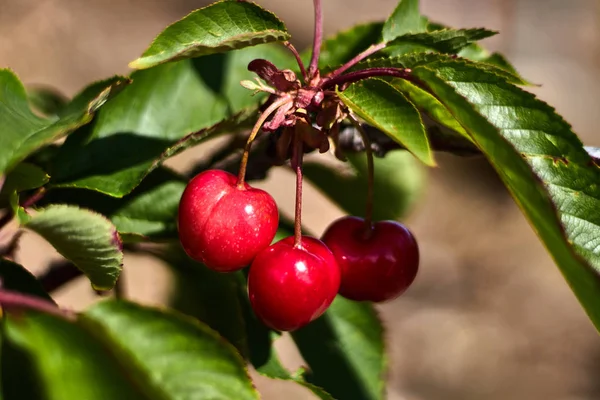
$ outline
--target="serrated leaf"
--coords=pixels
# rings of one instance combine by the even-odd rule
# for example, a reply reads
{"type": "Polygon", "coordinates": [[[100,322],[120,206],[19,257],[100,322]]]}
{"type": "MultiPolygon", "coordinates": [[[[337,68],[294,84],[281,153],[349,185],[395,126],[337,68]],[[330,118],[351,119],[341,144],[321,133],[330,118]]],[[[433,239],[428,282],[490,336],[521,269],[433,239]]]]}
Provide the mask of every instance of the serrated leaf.
{"type": "Polygon", "coordinates": [[[425,113],[436,122],[453,131],[458,133],[470,141],[470,137],[464,129],[442,103],[432,95],[423,89],[403,79],[393,79],[390,83],[397,89],[403,93],[420,111],[425,113]]]}
{"type": "Polygon", "coordinates": [[[415,68],[414,73],[427,84],[437,98],[444,103],[469,134],[497,171],[561,270],[596,327],[600,330],[600,215],[597,211],[600,207],[600,167],[595,164],[567,123],[548,105],[486,70],[462,61],[454,61],[438,66],[436,71],[423,67],[415,68]]]}
{"type": "Polygon", "coordinates": [[[354,302],[338,296],[323,316],[305,327],[291,334],[300,352],[310,368],[306,376],[307,381],[323,388],[336,399],[385,399],[385,390],[384,377],[387,364],[385,353],[384,331],[376,312],[371,304],[363,302],[354,302]]]}
{"type": "MultiPolygon", "coordinates": [[[[419,163],[408,152],[402,151],[389,152],[384,158],[374,158],[375,167],[373,220],[396,220],[402,218],[414,204],[424,186],[424,172],[419,163]]],[[[304,166],[304,175],[336,204],[350,215],[363,216],[366,208],[366,196],[356,196],[357,191],[367,190],[367,171],[366,154],[345,154],[349,162],[349,171],[344,172],[339,165],[330,166],[314,162],[307,162],[304,166]]]]}
{"type": "Polygon", "coordinates": [[[369,123],[384,132],[393,139],[402,145],[424,163],[431,166],[435,164],[433,156],[421,118],[418,111],[406,97],[387,82],[377,79],[368,79],[351,85],[346,89],[338,94],[343,103],[352,111],[369,123]]]}
{"type": "Polygon", "coordinates": [[[33,295],[49,301],[54,302],[47,292],[42,287],[34,275],[33,275],[21,265],[3,258],[0,258],[0,287],[6,289],[22,293],[33,295]]]}
{"type": "Polygon", "coordinates": [[[257,57],[274,55],[283,65],[288,58],[281,56],[281,52],[267,45],[232,52],[225,55],[218,54],[193,60],[186,60],[136,72],[132,76],[134,83],[101,110],[93,124],[70,136],[58,155],[51,176],[53,186],[87,188],[115,197],[121,197],[132,191],[145,176],[167,158],[203,141],[221,134],[243,129],[256,118],[255,108],[262,97],[252,97],[251,93],[239,84],[240,80],[252,78],[252,74],[247,69],[248,61],[257,57]]]}
{"type": "Polygon", "coordinates": [[[92,211],[66,205],[52,205],[46,208],[38,210],[23,226],[37,233],[54,246],[59,253],[74,264],[86,274],[95,288],[105,290],[113,287],[122,269],[123,257],[121,240],[114,225],[103,216],[92,211]]]}
{"type": "Polygon", "coordinates": [[[455,54],[472,43],[495,35],[497,32],[481,28],[474,28],[472,29],[446,29],[434,31],[411,34],[407,34],[400,36],[388,43],[385,51],[391,56],[397,56],[407,53],[403,46],[407,44],[417,46],[421,49],[426,49],[444,53],[455,54]]]}
{"type": "Polygon", "coordinates": [[[74,205],[101,213],[110,219],[117,229],[124,242],[138,242],[144,240],[177,239],[177,228],[176,224],[179,201],[186,184],[185,178],[164,167],[159,167],[151,172],[137,188],[122,198],[115,198],[93,191],[83,191],[79,189],[58,189],[50,191],[45,196],[38,204],[42,206],[55,203],[74,205]]]}
{"type": "Polygon", "coordinates": [[[407,54],[400,56],[375,58],[366,60],[356,65],[352,70],[357,70],[365,68],[379,68],[383,67],[402,68],[407,68],[412,69],[421,66],[426,66],[431,69],[435,69],[439,66],[446,63],[456,61],[461,61],[467,64],[475,66],[488,72],[496,75],[511,83],[519,85],[525,85],[529,84],[519,76],[509,71],[489,63],[473,61],[465,59],[453,57],[449,55],[437,53],[416,53],[414,54],[407,54]]]}
{"type": "Polygon", "coordinates": [[[129,64],[130,68],[141,69],[149,68],[165,62],[229,51],[249,46],[271,42],[288,40],[290,36],[287,32],[285,25],[273,14],[250,2],[225,0],[215,3],[191,13],[181,20],[167,27],[153,42],[141,57],[129,64]]]}
{"type": "Polygon", "coordinates": [[[507,60],[505,56],[497,52],[491,53],[481,46],[476,43],[473,43],[462,49],[458,54],[458,56],[471,60],[494,66],[507,72],[518,78],[521,85],[535,85],[521,76],[513,65],[507,60]]]}
{"type": "Polygon", "coordinates": [[[9,387],[5,399],[44,398],[51,400],[78,399],[128,399],[164,400],[169,399],[258,399],[241,359],[233,348],[207,327],[183,316],[144,307],[130,303],[110,301],[97,304],[81,315],[76,323],[32,312],[22,316],[8,319],[5,324],[5,336],[17,353],[28,360],[30,374],[22,374],[18,380],[2,379],[9,387]],[[26,397],[31,387],[18,387],[29,379],[38,382],[38,396],[26,397]]]}
{"type": "Polygon", "coordinates": [[[327,39],[323,43],[319,63],[320,68],[334,67],[345,63],[370,46],[381,42],[383,22],[373,22],[371,23],[357,25],[345,31],[342,31],[327,39]]]}
{"type": "Polygon", "coordinates": [[[388,42],[403,34],[425,32],[427,28],[427,21],[421,15],[419,9],[419,0],[400,0],[397,6],[385,23],[383,27],[382,34],[384,41],[388,42]]]}
{"type": "Polygon", "coordinates": [[[127,82],[127,78],[117,77],[91,85],[69,103],[58,117],[48,118],[43,118],[36,115],[30,110],[27,95],[22,84],[14,73],[7,69],[0,69],[0,120],[3,124],[0,128],[0,174],[10,171],[17,164],[40,147],[69,133],[90,121],[95,111],[111,96],[118,92],[123,85],[127,82]]]}

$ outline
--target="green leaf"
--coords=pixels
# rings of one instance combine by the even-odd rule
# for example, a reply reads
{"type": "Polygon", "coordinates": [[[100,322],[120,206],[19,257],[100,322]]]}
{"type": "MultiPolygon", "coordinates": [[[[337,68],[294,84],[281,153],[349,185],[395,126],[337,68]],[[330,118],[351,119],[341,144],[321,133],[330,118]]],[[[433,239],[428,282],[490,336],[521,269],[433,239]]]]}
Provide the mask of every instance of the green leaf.
{"type": "Polygon", "coordinates": [[[262,97],[252,97],[251,92],[243,88],[239,82],[254,77],[247,69],[248,62],[257,57],[274,57],[283,68],[290,58],[268,45],[235,51],[227,54],[217,54],[197,59],[171,63],[147,70],[134,72],[132,76],[134,82],[118,97],[103,107],[93,124],[70,136],[58,155],[51,176],[53,186],[83,188],[98,191],[114,197],[121,197],[132,191],[148,173],[166,159],[188,148],[218,135],[243,129],[256,120],[256,108],[262,97]]]}
{"type": "Polygon", "coordinates": [[[46,116],[55,116],[59,114],[61,110],[65,108],[68,103],[68,99],[63,94],[52,88],[43,86],[38,86],[27,89],[27,95],[30,103],[33,109],[46,116]]]}
{"type": "Polygon", "coordinates": [[[419,112],[405,96],[385,81],[377,79],[369,79],[351,85],[338,95],[348,108],[369,123],[385,133],[403,146],[426,164],[431,166],[435,164],[433,156],[419,112]]]}
{"type": "Polygon", "coordinates": [[[113,224],[103,216],[94,212],[73,206],[63,205],[53,205],[37,211],[24,226],[40,235],[56,248],[59,253],[72,262],[88,276],[94,288],[105,290],[113,287],[122,269],[123,257],[121,240],[113,224]]]}
{"type": "Polygon", "coordinates": [[[338,296],[324,316],[291,334],[300,352],[310,368],[306,376],[307,381],[322,387],[336,399],[385,399],[385,372],[387,365],[384,346],[384,330],[373,306],[368,303],[351,301],[338,296]]]}
{"type": "Polygon", "coordinates": [[[463,61],[454,61],[440,65],[436,71],[423,67],[416,68],[414,72],[446,106],[469,134],[497,171],[551,254],[596,327],[600,330],[600,213],[600,167],[595,164],[567,123],[548,105],[486,70],[463,61]]]}
{"type": "Polygon", "coordinates": [[[167,27],[153,42],[141,57],[129,64],[130,68],[141,69],[149,68],[165,62],[229,51],[259,44],[277,41],[284,41],[290,38],[285,26],[276,16],[253,3],[242,1],[220,1],[191,13],[181,20],[167,27]]]}
{"type": "Polygon", "coordinates": [[[53,141],[69,133],[90,121],[95,111],[111,96],[118,92],[123,85],[128,82],[125,78],[117,77],[91,85],[79,95],[61,112],[60,116],[51,118],[43,118],[36,115],[30,110],[27,95],[23,86],[14,73],[7,69],[0,69],[0,120],[3,124],[0,128],[0,174],[10,171],[14,166],[43,145],[53,141]]]}
{"type": "Polygon", "coordinates": [[[7,316],[3,322],[2,365],[2,387],[5,400],[37,399],[52,400],[84,399],[89,400],[142,400],[151,399],[135,388],[123,369],[113,357],[124,354],[118,351],[110,351],[81,327],[70,322],[50,315],[29,312],[23,315],[7,316]]]}
{"type": "Polygon", "coordinates": [[[425,32],[427,28],[427,21],[421,15],[419,9],[419,0],[401,0],[394,11],[386,21],[383,27],[382,34],[384,41],[388,42],[404,34],[425,32]]]}
{"type": "Polygon", "coordinates": [[[390,83],[404,94],[420,111],[425,113],[431,118],[438,123],[454,132],[458,133],[470,141],[470,137],[464,129],[442,103],[432,95],[423,89],[403,79],[393,79],[390,83]]]}
{"type": "MultiPolygon", "coordinates": [[[[402,218],[415,203],[423,189],[424,183],[424,171],[420,164],[406,151],[394,151],[389,153],[383,158],[374,158],[375,168],[373,220],[396,220],[402,218]]],[[[304,175],[335,203],[350,215],[363,216],[366,208],[366,196],[356,196],[357,191],[367,190],[367,171],[366,154],[345,154],[349,162],[349,171],[343,171],[338,165],[330,166],[314,162],[306,162],[304,168],[304,175]]]]}
{"type": "Polygon", "coordinates": [[[468,64],[499,76],[508,82],[519,85],[528,85],[528,82],[524,81],[520,76],[516,75],[509,71],[494,65],[482,62],[476,62],[465,59],[457,58],[445,54],[435,53],[417,53],[415,54],[406,54],[401,56],[387,57],[368,59],[356,65],[352,70],[377,67],[408,68],[413,69],[420,66],[426,66],[434,70],[440,66],[452,61],[461,61],[468,64]]]}
{"type": "Polygon", "coordinates": [[[392,56],[401,55],[407,53],[402,46],[408,44],[415,45],[425,49],[433,50],[439,52],[453,54],[458,52],[472,43],[495,35],[497,32],[481,28],[474,28],[472,29],[447,29],[435,31],[412,34],[406,34],[398,37],[389,43],[386,52],[392,56]]]}
{"type": "Polygon", "coordinates": [[[36,278],[26,269],[22,266],[18,264],[0,257],[0,287],[10,290],[33,295],[49,301],[54,302],[47,292],[42,287],[36,278]]]}
{"type": "Polygon", "coordinates": [[[496,67],[509,73],[516,77],[520,80],[522,85],[534,85],[521,76],[514,66],[501,54],[496,52],[491,53],[481,46],[475,43],[473,43],[461,50],[458,54],[461,57],[474,61],[476,61],[496,67]]]}
{"type": "Polygon", "coordinates": [[[258,398],[241,360],[233,347],[204,325],[183,316],[124,302],[107,301],[96,305],[87,311],[74,323],[46,315],[31,313],[15,318],[9,317],[5,324],[5,338],[28,362],[31,372],[13,380],[4,379],[6,399],[43,398],[50,400],[77,399],[93,400],[98,399],[157,399],[238,399],[242,400],[258,398]],[[34,378],[38,383],[38,396],[27,396],[32,386],[18,388],[24,380],[34,378]]]}
{"type": "Polygon", "coordinates": [[[319,64],[321,68],[334,67],[345,63],[370,46],[381,42],[383,22],[374,22],[365,24],[357,25],[348,30],[340,32],[324,41],[322,46],[319,64]]]}
{"type": "Polygon", "coordinates": [[[74,205],[95,211],[108,217],[115,226],[124,242],[138,242],[144,240],[160,240],[177,238],[177,216],[179,201],[187,182],[183,177],[164,167],[159,167],[151,172],[137,188],[123,198],[115,198],[93,191],[83,191],[79,189],[57,189],[49,191],[46,195],[38,204],[42,206],[55,203],[74,205]]]}
{"type": "Polygon", "coordinates": [[[48,182],[49,177],[42,169],[35,165],[27,162],[20,162],[8,175],[4,183],[0,188],[0,207],[11,206],[15,211],[19,206],[19,198],[18,193],[24,191],[37,188],[42,186],[48,182]]]}

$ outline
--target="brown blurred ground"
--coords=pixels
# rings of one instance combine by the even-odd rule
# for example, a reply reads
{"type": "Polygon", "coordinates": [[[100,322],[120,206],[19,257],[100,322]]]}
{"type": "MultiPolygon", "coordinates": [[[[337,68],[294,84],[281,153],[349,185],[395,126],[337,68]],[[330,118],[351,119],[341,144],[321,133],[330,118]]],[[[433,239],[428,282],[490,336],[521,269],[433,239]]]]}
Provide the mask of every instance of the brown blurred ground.
{"type": "MultiPolygon", "coordinates": [[[[391,359],[389,398],[412,400],[462,399],[563,400],[600,399],[600,340],[540,242],[490,170],[480,161],[439,155],[440,167],[429,171],[426,192],[408,222],[420,240],[423,258],[420,274],[414,286],[403,298],[380,307],[386,325],[391,359]]],[[[71,95],[91,80],[127,71],[127,62],[135,58],[162,27],[205,3],[199,0],[0,0],[0,67],[11,66],[25,83],[48,83],[71,95]]],[[[599,121],[600,2],[587,0],[422,0],[423,12],[434,19],[458,27],[483,26],[500,30],[503,34],[488,41],[488,47],[505,52],[524,75],[544,87],[534,89],[571,122],[586,144],[600,146],[596,127],[599,121]]],[[[158,262],[138,256],[127,256],[126,265],[128,291],[133,298],[159,304],[168,292],[168,274],[158,262]]],[[[393,8],[396,0],[325,0],[327,34],[359,22],[384,18],[393,8]]],[[[263,0],[258,2],[280,15],[301,44],[309,43],[312,26],[312,3],[308,0],[263,0]]],[[[309,190],[305,203],[305,220],[318,234],[341,212],[321,199],[317,193],[309,190]]],[[[27,236],[17,260],[34,270],[44,269],[51,249],[35,237],[27,236]]],[[[257,378],[265,399],[310,399],[310,394],[290,384],[257,378]]],[[[57,296],[60,304],[79,309],[95,299],[84,280],[66,286],[57,296]]],[[[291,210],[293,191],[280,189],[291,184],[287,171],[276,171],[264,184],[287,210],[291,210]]],[[[301,362],[288,342],[280,344],[287,364],[293,366],[301,362]]],[[[171,164],[180,168],[193,154],[186,154],[171,164]]]]}

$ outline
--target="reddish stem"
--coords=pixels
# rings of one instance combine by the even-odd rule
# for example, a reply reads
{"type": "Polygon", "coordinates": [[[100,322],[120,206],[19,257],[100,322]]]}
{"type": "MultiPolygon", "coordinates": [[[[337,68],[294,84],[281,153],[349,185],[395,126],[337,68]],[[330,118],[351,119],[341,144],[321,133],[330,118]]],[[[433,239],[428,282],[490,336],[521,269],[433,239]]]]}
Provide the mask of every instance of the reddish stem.
{"type": "Polygon", "coordinates": [[[337,69],[330,73],[324,78],[323,83],[324,83],[340,75],[347,70],[366,58],[380,50],[386,47],[386,43],[383,42],[376,45],[372,45],[368,48],[337,69]]]}
{"type": "Polygon", "coordinates": [[[410,78],[410,73],[413,72],[409,69],[389,68],[386,67],[382,68],[370,68],[348,73],[349,74],[342,75],[323,82],[321,88],[334,87],[342,84],[355,82],[364,79],[380,76],[389,76],[402,78],[406,79],[410,78]]]}
{"type": "Polygon", "coordinates": [[[286,41],[282,43],[291,51],[295,58],[300,69],[304,82],[308,83],[308,75],[304,64],[297,50],[293,45],[292,43],[286,41]]]}
{"type": "Polygon", "coordinates": [[[322,0],[314,0],[314,14],[315,22],[312,55],[308,71],[310,78],[314,77],[318,69],[318,63],[320,55],[321,45],[323,34],[323,25],[322,4],[322,0]]]}
{"type": "Polygon", "coordinates": [[[74,315],[71,313],[60,309],[58,306],[51,302],[41,298],[9,290],[0,289],[0,304],[4,310],[22,310],[24,309],[35,310],[62,318],[73,319],[74,315]]]}
{"type": "Polygon", "coordinates": [[[43,187],[41,187],[33,194],[28,198],[21,203],[20,206],[24,208],[28,208],[34,205],[35,203],[43,198],[47,190],[43,187]]]}
{"type": "Polygon", "coordinates": [[[280,107],[285,104],[294,101],[288,97],[282,97],[275,101],[260,115],[251,132],[247,141],[242,158],[238,175],[237,188],[244,189],[246,171],[250,149],[253,142],[260,129],[269,116],[273,113],[280,107]]]}
{"type": "Polygon", "coordinates": [[[294,231],[294,248],[302,248],[301,238],[302,234],[302,224],[301,220],[302,206],[302,195],[303,173],[302,169],[303,157],[303,145],[302,138],[299,132],[296,130],[294,138],[294,150],[291,162],[296,174],[296,191],[295,208],[294,231]]]}

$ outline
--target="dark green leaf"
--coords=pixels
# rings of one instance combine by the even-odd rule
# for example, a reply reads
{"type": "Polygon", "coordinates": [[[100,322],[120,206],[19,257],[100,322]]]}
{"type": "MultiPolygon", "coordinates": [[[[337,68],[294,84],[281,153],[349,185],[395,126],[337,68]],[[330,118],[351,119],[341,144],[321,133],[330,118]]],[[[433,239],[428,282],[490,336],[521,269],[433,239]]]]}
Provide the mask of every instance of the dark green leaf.
{"type": "Polygon", "coordinates": [[[287,40],[290,36],[287,32],[284,24],[273,14],[250,2],[225,0],[218,2],[193,12],[181,20],[167,27],[153,42],[141,57],[129,64],[130,68],[141,69],[149,68],[165,62],[177,60],[233,50],[264,43],[287,40]]]}
{"type": "Polygon", "coordinates": [[[49,400],[78,399],[141,399],[165,400],[170,399],[258,399],[241,359],[232,346],[223,341],[216,333],[203,325],[185,317],[128,303],[109,301],[94,306],[73,323],[46,315],[31,313],[14,318],[9,317],[5,325],[5,338],[28,362],[31,373],[11,381],[4,377],[7,399],[32,399],[45,398],[49,400]],[[29,378],[39,383],[37,396],[27,396],[32,387],[18,387],[29,378]]]}
{"type": "Polygon", "coordinates": [[[63,205],[53,205],[37,211],[24,226],[40,235],[56,248],[59,253],[72,262],[86,274],[95,288],[105,290],[113,287],[119,275],[122,268],[123,257],[121,240],[114,225],[103,216],[94,212],[73,206],[63,205]]]}
{"type": "Polygon", "coordinates": [[[79,95],[61,112],[60,116],[46,119],[36,115],[30,110],[27,95],[23,86],[11,70],[0,69],[0,120],[2,124],[0,128],[0,174],[10,170],[19,162],[42,146],[67,134],[90,121],[94,113],[110,96],[115,94],[123,84],[127,82],[126,78],[117,77],[91,85],[79,95]]]}
{"type": "Polygon", "coordinates": [[[407,100],[405,96],[385,81],[377,79],[369,79],[364,81],[355,83],[339,94],[340,98],[348,108],[369,123],[387,134],[393,139],[402,145],[427,165],[435,165],[432,153],[421,118],[418,111],[411,102],[407,100]]]}
{"type": "Polygon", "coordinates": [[[27,91],[29,101],[33,109],[36,110],[42,114],[48,116],[53,116],[58,115],[61,110],[68,104],[68,99],[62,94],[56,90],[49,87],[39,86],[30,88],[27,91]]]}
{"type": "Polygon", "coordinates": [[[338,399],[385,399],[385,371],[387,366],[384,345],[384,331],[376,312],[371,304],[351,301],[338,296],[324,316],[291,334],[310,369],[306,377],[307,381],[322,387],[338,399]]]}
{"type": "Polygon", "coordinates": [[[384,41],[388,42],[404,34],[425,32],[427,28],[427,21],[421,15],[419,9],[419,0],[400,0],[398,5],[394,11],[386,21],[383,27],[382,34],[384,41]]]}
{"type": "Polygon", "coordinates": [[[135,72],[132,76],[134,83],[101,110],[93,124],[69,137],[58,156],[52,175],[52,182],[55,186],[84,188],[98,191],[116,197],[122,197],[135,188],[147,174],[164,160],[211,137],[246,128],[256,117],[255,107],[262,97],[252,97],[251,92],[243,88],[238,82],[254,77],[247,69],[248,62],[254,58],[273,56],[283,68],[290,59],[268,44],[246,49],[163,65],[148,70],[135,72]],[[242,112],[247,107],[252,108],[242,112]]]}
{"type": "Polygon", "coordinates": [[[8,316],[4,321],[2,355],[2,385],[5,400],[41,399],[48,400],[66,400],[75,399],[98,400],[144,400],[151,399],[135,388],[123,368],[113,357],[119,355],[126,357],[125,353],[113,349],[109,350],[82,328],[68,321],[53,316],[31,312],[24,315],[8,316]]]}
{"type": "Polygon", "coordinates": [[[348,30],[340,32],[324,41],[322,46],[319,64],[321,68],[334,67],[345,63],[370,46],[381,42],[383,23],[379,22],[375,22],[365,24],[357,25],[348,30]]]}
{"type": "MultiPolygon", "coordinates": [[[[402,151],[389,152],[384,158],[375,158],[375,172],[373,220],[397,220],[404,216],[408,210],[412,207],[422,190],[424,182],[424,172],[419,163],[408,152],[402,151]]],[[[341,208],[350,215],[363,216],[366,208],[366,196],[356,196],[357,191],[367,190],[367,171],[366,154],[345,154],[349,161],[349,171],[342,171],[339,166],[329,166],[314,162],[305,164],[305,176],[341,208]]]]}
{"type": "Polygon", "coordinates": [[[600,329],[600,225],[600,167],[595,164],[567,123],[546,104],[488,71],[463,61],[452,61],[438,66],[437,72],[425,67],[417,67],[414,72],[446,106],[469,134],[497,171],[551,254],[595,325],[600,329]]]}
{"type": "Polygon", "coordinates": [[[248,355],[248,346],[246,336],[246,328],[239,296],[240,292],[239,286],[241,281],[237,275],[241,273],[224,274],[214,271],[188,257],[179,246],[173,246],[158,254],[172,269],[175,279],[169,302],[172,308],[195,318],[212,328],[237,348],[238,352],[244,356],[248,355]]]}
{"type": "Polygon", "coordinates": [[[437,52],[455,54],[470,44],[497,34],[497,32],[481,28],[475,28],[473,29],[458,29],[460,30],[448,29],[412,34],[407,34],[400,36],[389,43],[386,52],[391,56],[395,56],[405,54],[406,50],[401,46],[407,44],[419,46],[422,49],[432,50],[437,52]]]}
{"type": "Polygon", "coordinates": [[[0,287],[10,290],[33,295],[53,302],[52,298],[44,290],[36,278],[27,270],[23,266],[0,257],[0,287]]]}

